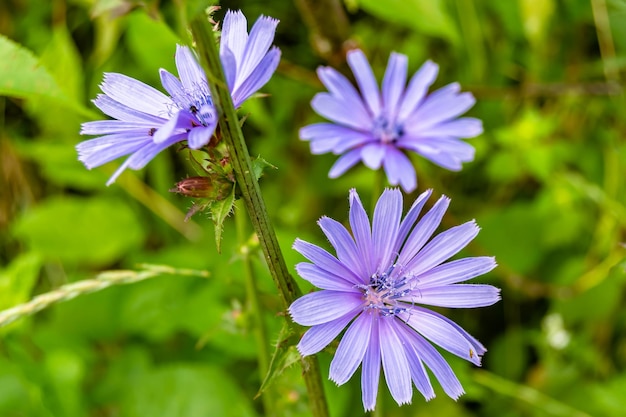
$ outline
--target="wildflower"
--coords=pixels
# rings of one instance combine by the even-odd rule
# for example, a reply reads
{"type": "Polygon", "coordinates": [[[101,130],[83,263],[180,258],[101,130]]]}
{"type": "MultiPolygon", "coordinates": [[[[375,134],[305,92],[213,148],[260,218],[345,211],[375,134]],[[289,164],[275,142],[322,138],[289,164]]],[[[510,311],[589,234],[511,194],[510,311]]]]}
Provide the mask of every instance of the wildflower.
{"type": "Polygon", "coordinates": [[[330,366],[330,379],[340,385],[348,381],[361,363],[362,400],[365,410],[373,410],[376,403],[381,361],[389,391],[398,404],[410,403],[412,396],[411,380],[427,400],[436,396],[425,369],[430,369],[448,395],[455,399],[464,393],[461,384],[443,357],[430,343],[435,344],[450,352],[479,366],[486,350],[483,345],[456,324],[442,315],[422,306],[427,305],[454,308],[471,308],[491,305],[500,299],[499,290],[491,285],[459,284],[492,270],[496,265],[493,257],[473,257],[444,262],[463,248],[477,235],[479,227],[471,221],[445,231],[430,239],[449,205],[449,199],[444,196],[417,222],[418,215],[432,191],[421,193],[402,221],[402,193],[397,189],[387,190],[381,195],[374,212],[372,227],[356,191],[351,190],[349,220],[353,235],[337,221],[323,216],[319,221],[319,225],[335,250],[336,257],[316,245],[297,239],[293,247],[309,260],[295,266],[299,275],[321,289],[297,299],[288,309],[295,323],[311,327],[303,336],[297,347],[302,356],[314,354],[322,350],[347,327],[330,366]]]}
{"type": "Polygon", "coordinates": [[[356,79],[360,92],[342,75],[330,67],[320,67],[317,72],[328,93],[317,93],[311,104],[316,112],[332,122],[313,124],[300,129],[300,139],[310,141],[311,153],[318,154],[332,152],[340,157],[328,173],[331,178],[337,178],[361,160],[368,167],[375,170],[383,167],[391,185],[400,184],[407,193],[413,191],[417,185],[415,170],[404,151],[413,151],[449,170],[457,171],[462,168],[462,162],[473,161],[475,148],[458,138],[470,138],[482,134],[482,122],[474,118],[456,118],[474,105],[475,99],[470,92],[460,93],[459,83],[452,83],[427,96],[427,91],[437,76],[439,66],[428,60],[406,85],[408,60],[405,55],[396,53],[391,54],[380,91],[364,52],[352,49],[347,56],[347,60],[356,79]]]}
{"type": "MultiPolygon", "coordinates": [[[[101,111],[117,120],[92,121],[82,124],[81,134],[100,136],[77,144],[80,160],[90,169],[126,155],[130,155],[107,182],[109,186],[126,168],[141,169],[161,151],[174,144],[186,140],[190,149],[199,149],[208,144],[215,131],[218,120],[218,115],[211,96],[205,74],[193,53],[188,47],[177,45],[175,58],[179,79],[164,69],[160,70],[161,83],[169,96],[133,78],[118,73],[106,73],[101,88],[103,92],[93,102],[101,111]]],[[[238,107],[258,89],[268,81],[278,65],[280,51],[275,46],[269,50],[278,21],[261,15],[248,36],[245,18],[242,13],[229,11],[224,18],[221,49],[222,62],[235,106],[238,107]]]]}

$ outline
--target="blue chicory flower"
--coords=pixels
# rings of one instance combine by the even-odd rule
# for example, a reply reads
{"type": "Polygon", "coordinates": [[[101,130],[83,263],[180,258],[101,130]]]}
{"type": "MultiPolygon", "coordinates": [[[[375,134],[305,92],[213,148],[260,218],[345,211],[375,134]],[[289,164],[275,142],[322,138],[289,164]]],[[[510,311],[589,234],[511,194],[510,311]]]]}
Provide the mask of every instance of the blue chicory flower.
{"type": "Polygon", "coordinates": [[[294,321],[302,326],[312,326],[303,336],[297,347],[302,356],[312,355],[322,350],[346,328],[330,366],[329,378],[340,385],[348,381],[361,363],[362,400],[365,410],[373,410],[376,403],[381,361],[389,391],[398,404],[410,403],[412,396],[411,380],[428,401],[436,395],[425,370],[429,368],[449,396],[455,399],[463,394],[462,386],[445,359],[430,343],[435,344],[450,352],[479,366],[486,348],[454,322],[422,305],[456,308],[472,308],[492,305],[500,299],[499,289],[489,285],[460,283],[488,272],[497,265],[493,257],[471,257],[444,262],[464,248],[478,233],[479,227],[471,221],[445,231],[430,239],[449,205],[449,199],[444,196],[417,222],[419,214],[431,194],[430,190],[420,195],[402,220],[402,193],[397,189],[386,189],[378,200],[371,225],[356,191],[351,190],[349,219],[352,235],[341,223],[324,216],[317,222],[336,251],[336,256],[313,244],[297,239],[293,247],[310,261],[296,264],[298,274],[322,290],[302,296],[290,305],[289,311],[294,321]]]}
{"type": "Polygon", "coordinates": [[[310,141],[311,152],[315,154],[332,153],[341,155],[329,172],[330,178],[336,178],[360,161],[375,171],[383,166],[390,184],[395,185],[400,184],[407,193],[413,191],[417,185],[415,169],[404,151],[412,151],[449,170],[457,171],[462,168],[462,162],[473,161],[475,148],[458,138],[472,138],[482,133],[482,122],[475,118],[456,118],[474,105],[475,99],[470,92],[460,93],[459,83],[452,83],[427,96],[428,89],[436,78],[439,66],[428,60],[413,77],[406,87],[408,59],[405,55],[397,53],[391,54],[380,91],[367,59],[361,50],[351,50],[347,56],[347,61],[357,81],[360,92],[339,72],[329,67],[320,67],[317,72],[320,79],[327,89],[328,93],[318,93],[311,102],[313,110],[333,123],[319,123],[306,126],[300,130],[300,139],[310,141]]]}
{"type": "MultiPolygon", "coordinates": [[[[94,100],[94,104],[106,114],[116,120],[93,121],[82,124],[81,134],[100,136],[80,143],[76,147],[81,161],[90,169],[99,166],[126,155],[130,155],[107,182],[109,186],[126,168],[141,169],[161,151],[177,142],[186,141],[190,149],[199,149],[209,143],[217,125],[218,117],[209,89],[205,74],[193,53],[188,47],[177,45],[175,58],[179,79],[164,69],[160,70],[161,83],[169,96],[133,78],[118,73],[106,73],[101,88],[103,92],[94,100]]],[[[248,36],[245,16],[239,11],[228,11],[223,21],[220,55],[235,107],[239,107],[243,102],[269,81],[277,66],[280,58],[280,49],[271,46],[278,20],[262,15],[253,26],[248,36]]]]}

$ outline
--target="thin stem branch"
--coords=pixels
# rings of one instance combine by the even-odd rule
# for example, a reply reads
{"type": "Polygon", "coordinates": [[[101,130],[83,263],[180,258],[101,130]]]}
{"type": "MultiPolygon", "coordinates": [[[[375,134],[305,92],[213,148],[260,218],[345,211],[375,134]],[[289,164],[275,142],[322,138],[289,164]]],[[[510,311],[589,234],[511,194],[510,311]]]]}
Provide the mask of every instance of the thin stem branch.
{"type": "Polygon", "coordinates": [[[30,316],[58,302],[67,301],[82,295],[99,291],[114,285],[127,284],[135,283],[141,281],[166,274],[184,275],[205,277],[206,278],[210,276],[209,272],[203,271],[173,268],[168,266],[143,264],[143,271],[124,270],[108,271],[101,273],[94,279],[80,281],[62,286],[50,292],[42,294],[25,303],[0,312],[0,327],[7,325],[22,317],[30,316]]]}
{"type": "MultiPolygon", "coordinates": [[[[289,273],[263,200],[257,180],[253,173],[253,168],[225,78],[214,37],[206,18],[199,16],[191,22],[192,33],[196,43],[202,65],[205,69],[214,104],[219,114],[219,125],[222,137],[229,152],[236,180],[253,226],[256,232],[271,274],[279,293],[285,310],[301,293],[295,282],[289,273]]],[[[312,415],[316,417],[328,417],[328,410],[322,385],[317,358],[309,356],[302,359],[303,375],[309,396],[312,415]]]]}

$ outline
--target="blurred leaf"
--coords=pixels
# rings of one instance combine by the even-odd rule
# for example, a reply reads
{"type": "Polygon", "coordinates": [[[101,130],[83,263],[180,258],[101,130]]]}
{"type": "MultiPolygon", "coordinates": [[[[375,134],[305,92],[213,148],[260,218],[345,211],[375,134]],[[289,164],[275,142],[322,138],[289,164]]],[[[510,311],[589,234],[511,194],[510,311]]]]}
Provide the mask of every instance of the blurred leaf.
{"type": "Polygon", "coordinates": [[[460,39],[457,29],[446,9],[446,3],[442,0],[432,0],[428,1],[414,0],[388,0],[384,1],[374,0],[358,0],[358,5],[363,9],[370,13],[391,23],[397,23],[429,35],[439,36],[449,41],[455,45],[460,39]]]}
{"type": "Polygon", "coordinates": [[[128,388],[125,400],[120,411],[120,417],[143,417],[148,416],[171,417],[205,417],[209,416],[232,417],[252,417],[257,415],[254,411],[248,399],[242,394],[230,375],[219,368],[207,366],[187,364],[165,366],[145,374],[135,380],[128,388]]]}
{"type": "Polygon", "coordinates": [[[550,20],[554,14],[555,10],[555,5],[553,0],[543,0],[538,2],[534,0],[519,0],[520,7],[523,21],[524,32],[531,43],[538,45],[545,43],[547,28],[550,20]]]}
{"type": "Polygon", "coordinates": [[[57,103],[88,117],[92,116],[92,112],[88,110],[79,102],[68,97],[55,81],[53,77],[32,53],[4,36],[0,35],[0,95],[3,95],[27,99],[33,99],[44,98],[53,100],[57,103]]]}
{"type": "Polygon", "coordinates": [[[59,401],[63,416],[70,417],[80,417],[84,416],[83,404],[81,404],[82,394],[81,396],[82,385],[86,370],[84,360],[77,353],[70,350],[56,350],[51,352],[47,352],[45,365],[51,378],[51,383],[59,401]]]}
{"type": "MultiPolygon", "coordinates": [[[[0,311],[24,302],[28,300],[37,281],[42,264],[41,256],[31,252],[26,252],[18,256],[4,269],[0,270],[0,311]]],[[[5,332],[13,327],[10,326],[4,329],[0,332],[5,332]]]]}
{"type": "Polygon", "coordinates": [[[528,367],[528,349],[526,336],[522,330],[518,328],[510,328],[489,347],[489,353],[485,358],[489,369],[501,376],[511,380],[520,380],[524,375],[528,367]]]}
{"type": "Polygon", "coordinates": [[[289,323],[285,321],[278,337],[278,342],[271,359],[268,372],[264,379],[256,397],[260,396],[278,377],[282,375],[284,371],[299,362],[301,356],[297,350],[295,344],[290,342],[293,341],[295,334],[289,323]]]}
{"type": "Polygon", "coordinates": [[[175,62],[174,58],[176,49],[176,44],[181,42],[179,38],[174,34],[164,21],[152,19],[142,9],[132,13],[128,16],[128,25],[126,33],[126,42],[136,61],[144,67],[157,80],[159,68],[163,68],[175,74],[175,62]],[[150,47],[146,47],[146,43],[148,39],[150,47]]]}
{"type": "Polygon", "coordinates": [[[72,197],[53,197],[43,202],[38,206],[27,212],[16,222],[14,229],[15,235],[28,243],[29,247],[47,257],[57,257],[66,262],[99,265],[111,263],[124,255],[129,249],[139,247],[144,239],[144,232],[136,215],[123,201],[100,197],[87,199],[72,197]]]}

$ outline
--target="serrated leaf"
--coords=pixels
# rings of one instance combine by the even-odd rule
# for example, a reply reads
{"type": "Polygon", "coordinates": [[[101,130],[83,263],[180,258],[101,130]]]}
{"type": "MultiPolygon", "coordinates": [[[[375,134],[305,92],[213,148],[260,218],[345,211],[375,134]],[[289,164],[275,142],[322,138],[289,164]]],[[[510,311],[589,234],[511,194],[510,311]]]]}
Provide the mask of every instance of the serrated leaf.
{"type": "Polygon", "coordinates": [[[278,337],[278,342],[271,359],[268,372],[264,379],[260,388],[255,397],[258,398],[284,371],[299,361],[301,357],[296,347],[292,342],[295,336],[295,333],[289,324],[290,323],[285,322],[282,327],[278,337]]]}
{"type": "Polygon", "coordinates": [[[218,253],[221,253],[221,238],[223,230],[223,224],[225,220],[229,215],[232,212],[235,200],[235,187],[233,187],[231,191],[225,199],[216,201],[210,203],[209,207],[215,228],[215,236],[217,249],[218,253]]]}
{"type": "Polygon", "coordinates": [[[254,174],[256,179],[258,180],[263,174],[265,169],[271,168],[273,169],[277,169],[277,167],[273,165],[261,157],[259,155],[256,159],[252,160],[253,174],[254,174]]]}
{"type": "Polygon", "coordinates": [[[32,52],[0,34],[0,95],[26,99],[32,99],[45,98],[55,100],[55,102],[90,118],[95,118],[94,114],[77,101],[69,98],[58,85],[53,77],[32,52]]]}

